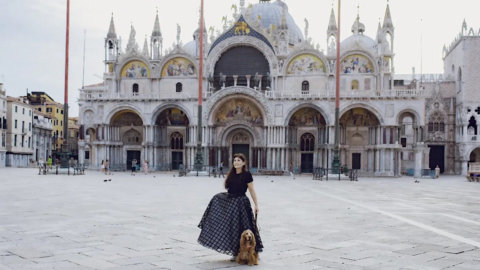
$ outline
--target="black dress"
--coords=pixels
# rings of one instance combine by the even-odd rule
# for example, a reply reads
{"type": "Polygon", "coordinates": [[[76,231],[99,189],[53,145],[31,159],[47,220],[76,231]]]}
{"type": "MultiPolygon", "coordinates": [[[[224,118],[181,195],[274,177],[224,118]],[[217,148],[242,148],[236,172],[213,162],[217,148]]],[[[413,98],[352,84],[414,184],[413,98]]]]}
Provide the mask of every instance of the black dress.
{"type": "Polygon", "coordinates": [[[227,187],[228,192],[219,193],[214,196],[207,207],[198,226],[202,230],[197,242],[206,247],[213,249],[221,253],[227,254],[235,256],[238,254],[240,237],[244,230],[249,229],[254,233],[256,241],[256,251],[260,253],[263,249],[263,245],[258,231],[254,223],[253,213],[249,198],[245,195],[249,183],[253,181],[251,173],[247,171],[239,174],[234,173],[231,178],[227,187]]]}

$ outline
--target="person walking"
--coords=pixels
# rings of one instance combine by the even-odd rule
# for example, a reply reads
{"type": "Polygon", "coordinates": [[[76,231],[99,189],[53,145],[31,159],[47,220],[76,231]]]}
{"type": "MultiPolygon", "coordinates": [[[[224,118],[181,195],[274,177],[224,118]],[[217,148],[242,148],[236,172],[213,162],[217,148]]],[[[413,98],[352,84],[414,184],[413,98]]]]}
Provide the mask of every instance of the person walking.
{"type": "Polygon", "coordinates": [[[214,195],[207,207],[198,226],[201,231],[197,242],[206,247],[217,251],[221,253],[232,255],[234,258],[238,255],[240,243],[240,237],[243,231],[249,229],[254,233],[256,244],[255,251],[259,252],[263,251],[263,245],[257,228],[255,219],[259,210],[257,198],[254,188],[252,175],[248,170],[246,158],[243,154],[235,154],[233,160],[233,166],[229,171],[223,185],[227,191],[214,195]],[[246,194],[247,188],[254,203],[255,217],[254,217],[250,201],[246,194]]]}
{"type": "Polygon", "coordinates": [[[219,167],[219,178],[222,177],[224,178],[225,176],[223,172],[223,161],[221,161],[219,167]]]}
{"type": "Polygon", "coordinates": [[[103,159],[101,162],[101,172],[104,173],[105,173],[105,164],[103,159]]]}
{"type": "Polygon", "coordinates": [[[136,159],[133,159],[131,162],[131,171],[132,173],[130,174],[134,175],[136,174],[134,174],[136,170],[136,166],[137,162],[136,159]]]}
{"type": "Polygon", "coordinates": [[[294,173],[293,170],[294,172],[293,162],[290,162],[289,167],[289,172],[290,176],[294,179],[293,180],[295,179],[294,173]]]}
{"type": "Polygon", "coordinates": [[[440,175],[440,170],[439,165],[436,165],[435,172],[435,178],[438,179],[440,175]]]}
{"type": "Polygon", "coordinates": [[[109,169],[110,163],[108,158],[105,162],[105,169],[104,167],[105,171],[105,175],[110,175],[110,171],[109,169]]]}
{"type": "Polygon", "coordinates": [[[143,167],[145,175],[149,174],[148,173],[149,168],[149,164],[147,160],[144,160],[143,167]]]}
{"type": "Polygon", "coordinates": [[[52,167],[52,161],[53,161],[51,156],[50,154],[47,161],[48,169],[51,169],[52,167]]]}

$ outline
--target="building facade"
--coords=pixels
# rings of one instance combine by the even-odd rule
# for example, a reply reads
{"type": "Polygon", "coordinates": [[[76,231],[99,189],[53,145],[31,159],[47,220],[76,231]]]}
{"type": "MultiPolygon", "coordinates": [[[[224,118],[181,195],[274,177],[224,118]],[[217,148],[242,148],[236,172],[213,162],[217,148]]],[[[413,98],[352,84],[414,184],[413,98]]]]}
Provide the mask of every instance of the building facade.
{"type": "Polygon", "coordinates": [[[34,110],[33,127],[33,145],[34,161],[39,162],[40,160],[47,161],[49,156],[53,155],[52,154],[53,136],[52,138],[53,125],[51,117],[47,114],[41,112],[37,110],[34,110]]]}
{"type": "Polygon", "coordinates": [[[27,99],[22,97],[18,98],[12,97],[7,97],[7,139],[6,166],[15,167],[27,167],[33,163],[32,129],[33,107],[29,104],[27,99]]]}
{"type": "MultiPolygon", "coordinates": [[[[218,34],[204,30],[203,108],[201,112],[202,126],[198,127],[199,28],[193,33],[194,40],[181,45],[178,28],[176,45],[164,52],[158,14],[155,19],[150,41],[145,40],[142,51],[137,45],[133,25],[125,51],[121,48],[112,17],[105,41],[105,71],[103,83],[80,88],[79,111],[80,134],[79,147],[79,160],[99,168],[101,160],[109,159],[113,168],[127,168],[132,159],[148,160],[154,170],[178,169],[180,165],[194,166],[197,131],[201,128],[204,165],[230,164],[233,153],[241,152],[247,156],[249,166],[255,170],[288,170],[291,163],[297,172],[310,172],[316,167],[330,167],[333,158],[335,113],[335,75],[337,27],[333,8],[330,14],[325,51],[314,46],[308,36],[308,20],[303,34],[289,13],[285,2],[260,1],[247,7],[241,0],[231,22],[227,22],[218,34]]],[[[468,76],[480,62],[475,54],[479,44],[478,33],[463,31],[456,44],[470,42],[471,55],[453,46],[445,51],[445,73],[428,77],[413,74],[408,78],[395,75],[395,31],[388,3],[382,23],[378,25],[376,38],[368,37],[358,15],[352,27],[352,35],[340,42],[340,159],[342,164],[359,170],[361,174],[375,176],[397,176],[410,171],[419,176],[421,169],[440,166],[442,173],[466,173],[466,165],[479,145],[473,138],[463,134],[476,133],[476,122],[468,120],[475,109],[473,103],[468,105],[458,96],[474,89],[476,75],[468,76]],[[459,118],[458,105],[470,112],[459,118]]]]}
{"type": "Polygon", "coordinates": [[[78,150],[79,132],[78,117],[69,117],[68,121],[68,148],[70,152],[72,157],[76,160],[78,160],[78,150]]]}
{"type": "Polygon", "coordinates": [[[52,120],[53,126],[52,135],[53,139],[52,152],[53,155],[56,155],[61,152],[61,148],[63,143],[64,121],[64,108],[62,104],[54,101],[46,92],[33,91],[26,96],[31,104],[37,111],[48,114],[52,120]]]}
{"type": "Polygon", "coordinates": [[[3,83],[0,83],[0,168],[5,167],[6,165],[6,155],[7,147],[6,149],[7,133],[7,99],[6,92],[3,87],[3,83]]]}

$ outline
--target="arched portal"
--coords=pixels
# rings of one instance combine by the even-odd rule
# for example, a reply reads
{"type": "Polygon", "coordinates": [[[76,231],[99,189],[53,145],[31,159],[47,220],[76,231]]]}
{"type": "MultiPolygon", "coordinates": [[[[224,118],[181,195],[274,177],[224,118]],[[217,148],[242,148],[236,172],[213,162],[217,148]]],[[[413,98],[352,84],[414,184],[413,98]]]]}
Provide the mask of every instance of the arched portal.
{"type": "Polygon", "coordinates": [[[371,149],[370,145],[381,143],[379,138],[380,130],[380,120],[368,109],[356,107],[346,111],[339,119],[340,127],[341,160],[342,165],[346,165],[350,168],[365,171],[379,171],[379,164],[376,159],[378,159],[378,149],[371,149]]]}
{"type": "MultiPolygon", "coordinates": [[[[240,153],[246,156],[248,168],[252,167],[252,164],[257,164],[257,157],[252,152],[252,148],[255,144],[254,136],[250,133],[247,127],[239,126],[229,132],[226,136],[226,145],[229,146],[228,156],[223,156],[221,160],[228,160],[229,165],[233,164],[233,155],[239,153],[240,153]]],[[[223,155],[228,154],[224,152],[223,155]]]]}
{"type": "Polygon", "coordinates": [[[142,145],[144,137],[143,122],[140,116],[136,112],[126,109],[128,110],[121,110],[113,115],[110,121],[110,129],[106,132],[113,142],[114,141],[121,142],[121,145],[117,144],[108,148],[110,155],[106,155],[111,157],[110,163],[112,168],[116,168],[121,169],[121,167],[127,170],[131,168],[132,160],[136,160],[138,164],[142,164],[141,154],[142,152],[142,145]]]}
{"type": "Polygon", "coordinates": [[[296,110],[291,116],[288,123],[287,138],[288,136],[288,144],[296,147],[289,149],[287,156],[289,160],[288,166],[292,165],[296,172],[297,171],[308,173],[312,172],[314,167],[327,167],[327,149],[324,147],[328,141],[327,136],[327,131],[325,118],[323,116],[316,108],[308,107],[304,107],[296,110]]]}
{"type": "Polygon", "coordinates": [[[187,162],[187,151],[193,150],[184,146],[190,141],[190,130],[189,125],[190,121],[186,113],[182,109],[175,107],[170,107],[162,110],[155,119],[154,132],[155,155],[154,160],[157,167],[162,170],[178,170],[182,164],[183,165],[193,164],[193,162],[187,162]]]}

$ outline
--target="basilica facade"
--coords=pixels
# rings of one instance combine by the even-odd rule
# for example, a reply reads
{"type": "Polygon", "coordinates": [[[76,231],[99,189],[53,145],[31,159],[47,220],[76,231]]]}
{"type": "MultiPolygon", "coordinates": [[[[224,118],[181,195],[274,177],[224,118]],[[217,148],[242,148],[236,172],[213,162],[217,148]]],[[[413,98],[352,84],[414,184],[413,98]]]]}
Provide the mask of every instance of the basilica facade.
{"type": "MultiPolygon", "coordinates": [[[[133,159],[149,163],[154,170],[177,170],[180,166],[192,167],[195,162],[197,131],[201,128],[204,165],[215,167],[221,162],[231,165],[233,153],[244,152],[253,171],[286,171],[293,167],[296,172],[311,172],[316,167],[330,167],[333,157],[335,114],[335,76],[337,25],[333,8],[328,19],[326,50],[313,45],[308,35],[308,20],[302,32],[289,13],[284,1],[261,1],[246,6],[245,1],[241,0],[230,22],[226,21],[220,32],[204,30],[203,105],[200,128],[198,124],[199,28],[193,35],[193,40],[185,44],[180,43],[178,29],[176,45],[164,51],[158,13],[155,19],[150,41],[145,40],[143,50],[137,46],[133,25],[124,51],[116,34],[113,17],[105,40],[105,72],[103,82],[80,89],[79,110],[80,135],[79,160],[94,168],[99,167],[102,160],[109,159],[112,169],[128,169],[133,159]]],[[[340,162],[350,168],[358,169],[363,176],[396,176],[410,172],[418,175],[422,169],[440,167],[442,173],[457,174],[466,173],[468,161],[480,160],[476,121],[480,110],[474,100],[480,100],[480,94],[475,92],[475,84],[480,77],[471,72],[480,62],[477,52],[480,38],[473,30],[467,31],[466,23],[452,45],[444,48],[445,74],[425,76],[396,76],[394,47],[395,31],[388,3],[382,23],[378,25],[376,38],[368,37],[358,14],[351,28],[353,34],[340,42],[340,162]]]]}

